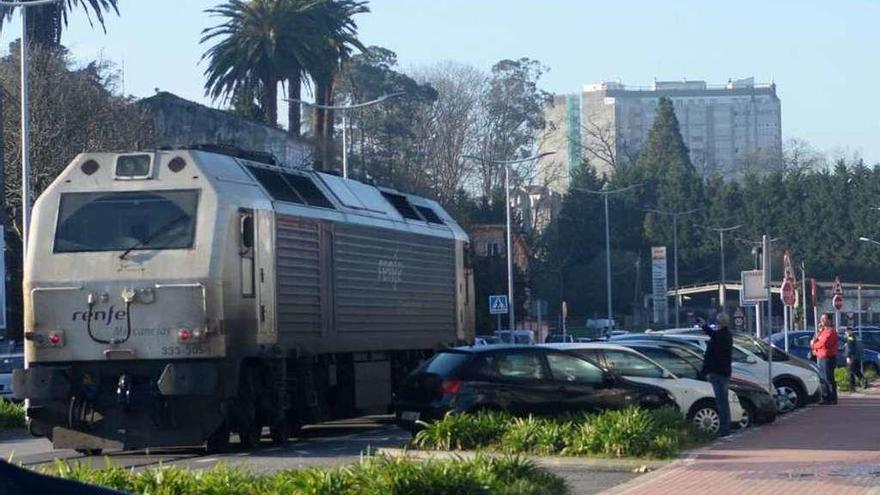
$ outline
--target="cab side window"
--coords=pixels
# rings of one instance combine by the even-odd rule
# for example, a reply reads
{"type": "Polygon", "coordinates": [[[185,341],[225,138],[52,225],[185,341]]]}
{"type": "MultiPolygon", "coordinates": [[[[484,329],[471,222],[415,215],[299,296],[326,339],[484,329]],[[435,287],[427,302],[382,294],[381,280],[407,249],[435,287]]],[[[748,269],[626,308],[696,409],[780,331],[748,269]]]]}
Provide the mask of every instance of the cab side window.
{"type": "Polygon", "coordinates": [[[241,209],[238,216],[239,238],[240,270],[241,282],[241,294],[246,297],[253,297],[255,294],[255,272],[254,253],[255,233],[254,214],[253,210],[241,209]]]}
{"type": "Polygon", "coordinates": [[[638,348],[637,350],[660,364],[678,377],[696,379],[699,374],[699,370],[682,358],[674,355],[670,352],[662,349],[650,348],[638,348]]]}
{"type": "Polygon", "coordinates": [[[475,367],[475,374],[484,379],[527,380],[544,380],[549,379],[549,375],[540,356],[536,353],[523,352],[515,353],[500,353],[482,356],[478,360],[475,367]]]}
{"type": "Polygon", "coordinates": [[[604,373],[601,369],[583,359],[569,355],[552,353],[547,355],[547,359],[550,370],[555,380],[560,381],[584,384],[599,385],[603,383],[604,373]]]}
{"type": "Polygon", "coordinates": [[[609,367],[614,370],[625,376],[633,376],[651,378],[663,378],[663,371],[661,368],[640,356],[629,352],[614,350],[606,350],[604,354],[609,367]]]}
{"type": "Polygon", "coordinates": [[[740,363],[746,363],[748,355],[744,352],[734,347],[732,350],[732,361],[740,363]]]}

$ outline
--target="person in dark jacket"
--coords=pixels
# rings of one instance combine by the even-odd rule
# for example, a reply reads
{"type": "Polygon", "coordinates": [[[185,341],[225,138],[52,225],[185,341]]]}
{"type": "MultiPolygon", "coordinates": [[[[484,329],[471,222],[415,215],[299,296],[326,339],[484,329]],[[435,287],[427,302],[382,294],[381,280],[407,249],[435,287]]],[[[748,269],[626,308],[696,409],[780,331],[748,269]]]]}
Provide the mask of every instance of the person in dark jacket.
{"type": "Polygon", "coordinates": [[[862,363],[864,351],[862,342],[854,333],[852,327],[846,327],[845,334],[844,354],[846,359],[850,389],[855,392],[856,384],[860,384],[863,388],[867,388],[867,382],[865,377],[862,372],[862,363]]]}
{"type": "Polygon", "coordinates": [[[732,351],[733,346],[732,337],[729,328],[729,316],[724,312],[718,314],[716,328],[709,327],[702,318],[696,319],[701,328],[710,338],[705,351],[702,373],[713,387],[721,425],[717,437],[724,437],[730,435],[730,411],[728,399],[728,390],[731,373],[732,351]]]}

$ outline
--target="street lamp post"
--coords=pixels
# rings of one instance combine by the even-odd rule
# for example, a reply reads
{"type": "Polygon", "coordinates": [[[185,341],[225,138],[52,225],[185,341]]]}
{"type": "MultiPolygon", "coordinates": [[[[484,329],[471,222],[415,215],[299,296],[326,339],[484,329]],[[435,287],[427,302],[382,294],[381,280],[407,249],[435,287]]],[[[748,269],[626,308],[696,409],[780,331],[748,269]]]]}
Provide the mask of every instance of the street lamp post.
{"type": "Polygon", "coordinates": [[[508,302],[509,324],[510,330],[515,330],[514,291],[513,275],[512,246],[512,229],[510,191],[510,166],[517,164],[540,159],[547,156],[555,154],[555,152],[545,152],[540,154],[521,159],[504,161],[502,160],[492,160],[470,155],[464,155],[462,158],[475,160],[496,165],[504,166],[505,170],[506,224],[507,263],[508,285],[508,302]]]}
{"type": "Polygon", "coordinates": [[[347,105],[324,105],[297,99],[284,99],[289,103],[293,103],[320,109],[340,111],[342,120],[342,148],[343,170],[343,177],[348,179],[348,162],[347,157],[348,153],[347,126],[347,116],[346,111],[354,109],[359,109],[379,104],[389,99],[406,94],[403,92],[398,92],[385,95],[370,101],[347,105]]]}
{"type": "Polygon", "coordinates": [[[604,202],[605,226],[606,267],[607,310],[608,325],[612,325],[613,319],[612,293],[611,278],[610,236],[609,195],[622,193],[641,186],[643,184],[635,184],[614,190],[591,190],[572,186],[569,188],[588,193],[602,195],[604,202]]]}
{"type": "Polygon", "coordinates": [[[673,220],[674,254],[674,275],[675,297],[675,303],[676,311],[675,318],[676,328],[680,327],[680,297],[679,290],[678,267],[678,254],[677,229],[678,217],[684,215],[694,213],[700,209],[694,209],[683,211],[669,211],[653,209],[648,209],[647,211],[663,215],[671,216],[673,220]]]}
{"type": "Polygon", "coordinates": [[[29,101],[29,64],[28,51],[29,41],[27,31],[27,8],[57,3],[62,0],[34,0],[26,2],[18,1],[13,2],[7,1],[0,1],[0,6],[21,8],[22,35],[20,43],[21,125],[21,158],[22,216],[22,265],[24,266],[27,250],[31,205],[30,176],[30,141],[29,130],[30,124],[29,101]]]}
{"type": "Polygon", "coordinates": [[[736,230],[742,227],[742,224],[728,227],[706,227],[694,224],[698,227],[713,231],[718,232],[720,240],[720,250],[721,262],[720,271],[719,302],[722,309],[724,308],[726,300],[726,278],[725,255],[724,233],[736,230]]]}

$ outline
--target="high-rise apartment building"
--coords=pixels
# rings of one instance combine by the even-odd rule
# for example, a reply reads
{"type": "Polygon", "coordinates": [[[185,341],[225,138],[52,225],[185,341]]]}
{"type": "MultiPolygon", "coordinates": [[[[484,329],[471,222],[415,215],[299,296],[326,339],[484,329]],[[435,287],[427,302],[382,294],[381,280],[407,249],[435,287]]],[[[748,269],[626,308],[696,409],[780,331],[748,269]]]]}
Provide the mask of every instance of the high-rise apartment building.
{"type": "Polygon", "coordinates": [[[605,173],[619,161],[635,157],[646,139],[653,123],[659,98],[667,97],[672,100],[683,138],[689,150],[691,160],[699,172],[707,175],[718,173],[729,178],[737,177],[746,167],[768,167],[780,162],[782,154],[781,123],[781,104],[774,84],[756,85],[752,77],[717,86],[708,85],[703,81],[656,81],[649,87],[627,87],[620,83],[605,82],[585,86],[580,94],[558,95],[545,112],[547,127],[541,142],[541,152],[554,151],[554,155],[541,160],[540,171],[544,183],[560,193],[568,187],[571,170],[585,158],[601,173],[605,173]]]}

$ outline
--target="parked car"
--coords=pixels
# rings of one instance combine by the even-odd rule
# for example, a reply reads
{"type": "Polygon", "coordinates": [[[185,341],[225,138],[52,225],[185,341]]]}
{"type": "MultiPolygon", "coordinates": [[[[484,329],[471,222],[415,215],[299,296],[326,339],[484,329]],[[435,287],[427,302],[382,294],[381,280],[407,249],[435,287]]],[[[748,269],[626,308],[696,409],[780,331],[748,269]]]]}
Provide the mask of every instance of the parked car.
{"type": "Polygon", "coordinates": [[[502,343],[500,337],[492,336],[485,335],[483,336],[479,336],[475,337],[474,345],[486,345],[497,344],[502,343]]]}
{"type": "MultiPolygon", "coordinates": [[[[573,353],[597,363],[607,370],[613,370],[630,380],[661,387],[667,390],[675,399],[680,411],[699,428],[709,433],[716,434],[720,426],[720,420],[715,403],[714,391],[710,383],[677,375],[643,354],[631,348],[621,345],[606,343],[587,343],[585,344],[549,344],[548,347],[573,353]]],[[[732,425],[737,426],[742,419],[743,413],[738,397],[730,390],[729,401],[732,425]]]]}
{"type": "MultiPolygon", "coordinates": [[[[786,413],[795,409],[820,400],[823,391],[819,371],[811,364],[787,354],[783,351],[774,347],[772,368],[775,393],[779,413],[786,413]]],[[[769,346],[750,336],[734,333],[733,337],[734,345],[732,357],[734,370],[745,369],[765,381],[768,374],[768,364],[769,346]]],[[[685,342],[689,342],[704,351],[709,338],[699,330],[688,330],[669,332],[659,332],[643,335],[647,338],[674,339],[685,342]]],[[[625,340],[633,336],[624,336],[619,338],[625,340]]]]}
{"type": "MultiPolygon", "coordinates": [[[[814,360],[811,352],[810,341],[816,333],[810,330],[788,332],[789,342],[788,350],[789,354],[805,360],[812,361],[814,360]]],[[[863,361],[865,369],[873,369],[875,372],[880,371],[880,353],[874,350],[868,349],[866,345],[864,349],[863,361]]],[[[845,335],[840,331],[840,351],[837,356],[836,365],[840,367],[846,366],[846,360],[843,351],[843,347],[845,335]]],[[[783,333],[775,333],[770,338],[774,346],[780,348],[785,348],[785,337],[783,333]]],[[[863,331],[863,341],[867,340],[866,336],[872,333],[863,331]]]]}
{"type": "MultiPolygon", "coordinates": [[[[703,355],[691,349],[675,345],[666,345],[661,342],[647,340],[643,341],[627,341],[626,346],[643,354],[680,377],[702,380],[707,379],[700,374],[703,367],[703,355]]],[[[777,415],[777,406],[774,398],[765,388],[750,381],[743,380],[732,376],[730,382],[730,390],[736,394],[743,409],[743,418],[740,422],[740,426],[744,428],[752,425],[773,422],[777,415]]]]}
{"type": "Polygon", "coordinates": [[[569,334],[549,334],[545,339],[544,343],[571,343],[576,341],[575,337],[569,334]]]}
{"type": "MultiPolygon", "coordinates": [[[[686,339],[676,338],[676,335],[669,335],[659,332],[654,333],[634,334],[611,339],[611,343],[618,343],[628,346],[628,342],[644,340],[668,346],[684,348],[703,357],[706,348],[700,342],[686,339]]],[[[775,394],[775,390],[768,386],[766,374],[759,376],[752,370],[751,361],[757,362],[757,358],[750,358],[747,353],[734,346],[732,353],[732,377],[741,380],[763,387],[768,393],[775,394]]]]}
{"type": "Polygon", "coordinates": [[[443,350],[427,361],[409,375],[394,402],[394,409],[398,424],[414,430],[419,422],[439,419],[449,412],[474,412],[482,410],[502,410],[517,414],[539,414],[552,415],[568,412],[596,412],[608,409],[618,409],[633,405],[651,408],[676,405],[673,397],[663,388],[630,380],[603,370],[595,363],[566,352],[540,346],[489,345],[454,348],[443,350]]]}
{"type": "MultiPolygon", "coordinates": [[[[24,355],[22,350],[17,347],[13,347],[10,353],[0,354],[0,399],[12,400],[12,374],[14,369],[20,369],[24,367],[24,355]]],[[[8,352],[10,349],[2,349],[8,352]]]]}

